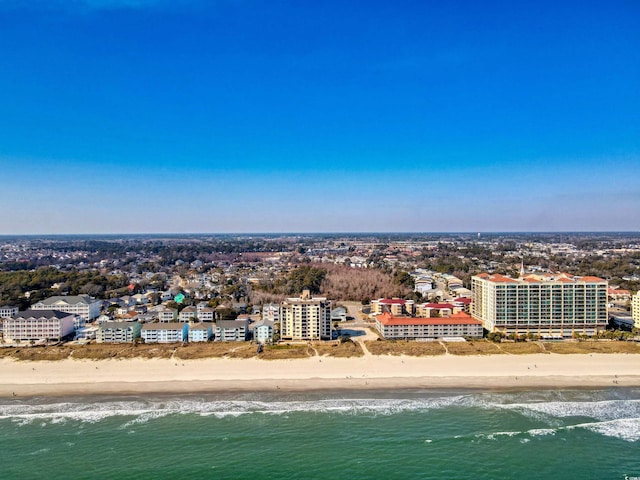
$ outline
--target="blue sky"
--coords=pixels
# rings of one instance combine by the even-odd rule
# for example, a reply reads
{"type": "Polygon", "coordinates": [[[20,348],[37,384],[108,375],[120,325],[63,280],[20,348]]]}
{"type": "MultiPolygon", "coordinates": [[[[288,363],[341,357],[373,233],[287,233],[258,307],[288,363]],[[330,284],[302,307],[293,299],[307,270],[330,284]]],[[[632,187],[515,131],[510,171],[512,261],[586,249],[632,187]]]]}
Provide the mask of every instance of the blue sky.
{"type": "Polygon", "coordinates": [[[499,2],[337,1],[315,2],[231,0],[76,0],[42,1],[0,0],[0,174],[0,234],[44,233],[215,232],[474,231],[640,230],[640,5],[635,0],[604,2],[499,2]]]}

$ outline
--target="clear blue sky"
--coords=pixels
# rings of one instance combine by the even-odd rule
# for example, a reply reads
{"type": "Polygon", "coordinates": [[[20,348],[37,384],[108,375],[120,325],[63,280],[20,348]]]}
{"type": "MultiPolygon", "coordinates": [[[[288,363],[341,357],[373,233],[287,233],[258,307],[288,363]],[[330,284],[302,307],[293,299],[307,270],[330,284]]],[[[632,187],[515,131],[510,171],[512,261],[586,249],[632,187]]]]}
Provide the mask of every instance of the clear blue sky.
{"type": "Polygon", "coordinates": [[[599,2],[584,1],[480,2],[377,1],[129,0],[0,0],[0,234],[39,233],[408,231],[640,230],[640,4],[635,0],[599,2]]]}

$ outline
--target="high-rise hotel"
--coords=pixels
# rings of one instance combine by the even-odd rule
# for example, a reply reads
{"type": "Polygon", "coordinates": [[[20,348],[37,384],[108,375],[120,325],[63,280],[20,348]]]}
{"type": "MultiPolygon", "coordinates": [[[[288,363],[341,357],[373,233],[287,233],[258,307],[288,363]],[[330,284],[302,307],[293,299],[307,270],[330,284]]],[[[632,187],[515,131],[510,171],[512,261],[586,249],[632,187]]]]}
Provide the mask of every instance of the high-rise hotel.
{"type": "Polygon", "coordinates": [[[519,334],[530,333],[544,337],[569,338],[574,333],[592,335],[606,328],[608,319],[607,290],[608,286],[607,281],[597,277],[589,276],[582,277],[565,274],[528,274],[516,279],[504,275],[483,273],[472,277],[472,289],[473,295],[472,316],[483,322],[484,328],[490,331],[500,331],[506,334],[515,333],[519,334]]]}

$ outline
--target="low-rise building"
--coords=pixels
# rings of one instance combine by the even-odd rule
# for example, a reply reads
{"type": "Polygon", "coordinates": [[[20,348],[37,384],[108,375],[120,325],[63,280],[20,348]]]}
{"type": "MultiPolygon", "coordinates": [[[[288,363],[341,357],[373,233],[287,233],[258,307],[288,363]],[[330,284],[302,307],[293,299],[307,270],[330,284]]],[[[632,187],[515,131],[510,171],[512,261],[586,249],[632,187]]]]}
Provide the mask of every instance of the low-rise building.
{"type": "Polygon", "coordinates": [[[188,333],[188,342],[206,342],[211,340],[213,336],[213,327],[211,323],[198,323],[190,326],[188,333]]]}
{"type": "Polygon", "coordinates": [[[248,320],[221,320],[216,323],[215,341],[246,341],[248,330],[248,320]]]}
{"type": "Polygon", "coordinates": [[[261,343],[269,343],[273,341],[274,326],[274,322],[270,320],[262,320],[254,324],[253,329],[253,336],[255,341],[261,343]]]}
{"type": "Polygon", "coordinates": [[[59,341],[73,333],[74,329],[75,315],[69,313],[52,310],[40,310],[30,309],[19,313],[10,318],[3,319],[3,330],[4,340],[8,342],[27,341],[41,342],[42,341],[59,341]]]}
{"type": "Polygon", "coordinates": [[[450,317],[454,312],[455,307],[451,304],[445,303],[425,303],[418,305],[416,311],[416,315],[420,317],[430,318],[441,317],[450,317]]]}
{"type": "Polygon", "coordinates": [[[197,311],[196,307],[192,306],[187,306],[179,313],[178,318],[179,322],[189,322],[194,320],[197,316],[197,311]]]}
{"type": "Polygon", "coordinates": [[[213,322],[214,318],[214,311],[212,308],[206,307],[202,307],[204,308],[199,308],[197,312],[197,317],[199,321],[204,322],[213,322]]]}
{"type": "Polygon", "coordinates": [[[481,338],[483,334],[482,322],[474,319],[469,315],[463,312],[458,313],[446,318],[400,317],[392,316],[390,313],[386,312],[376,317],[376,329],[381,336],[386,339],[425,340],[447,337],[466,337],[481,338]]]}
{"type": "Polygon", "coordinates": [[[262,320],[270,320],[276,322],[280,320],[280,305],[276,304],[265,304],[262,309],[262,320]]]}
{"type": "Polygon", "coordinates": [[[140,335],[142,324],[138,322],[107,322],[99,327],[96,337],[97,343],[133,343],[135,339],[140,337],[140,335]]]}
{"type": "Polygon", "coordinates": [[[337,307],[331,310],[331,322],[343,322],[347,320],[347,312],[346,308],[342,307],[337,307]]]}
{"type": "Polygon", "coordinates": [[[0,307],[0,319],[6,318],[10,318],[18,314],[19,310],[20,309],[16,306],[7,306],[9,305],[0,307]]]}
{"type": "Polygon", "coordinates": [[[145,343],[171,343],[182,342],[188,339],[189,325],[190,324],[182,322],[170,322],[166,323],[153,323],[143,325],[141,329],[141,336],[145,343]]]}
{"type": "Polygon", "coordinates": [[[371,301],[371,314],[381,314],[385,312],[398,316],[403,315],[415,315],[415,302],[412,300],[408,300],[396,298],[383,298],[371,301]]]}
{"type": "Polygon", "coordinates": [[[31,309],[36,310],[54,310],[69,313],[83,317],[87,321],[91,321],[100,315],[102,304],[102,300],[97,300],[87,295],[77,295],[75,296],[53,296],[32,305],[31,309]]]}
{"type": "Polygon", "coordinates": [[[177,309],[164,307],[157,310],[158,322],[174,322],[177,318],[177,309]]]}

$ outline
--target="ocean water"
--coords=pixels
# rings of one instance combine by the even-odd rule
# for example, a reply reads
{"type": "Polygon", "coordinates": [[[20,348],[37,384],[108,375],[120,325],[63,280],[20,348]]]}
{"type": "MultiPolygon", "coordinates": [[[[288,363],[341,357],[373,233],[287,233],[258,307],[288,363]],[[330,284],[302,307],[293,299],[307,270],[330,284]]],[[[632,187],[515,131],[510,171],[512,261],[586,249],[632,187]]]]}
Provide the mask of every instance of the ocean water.
{"type": "Polygon", "coordinates": [[[129,397],[10,398],[0,400],[0,479],[46,478],[51,479],[177,479],[512,479],[620,479],[640,477],[640,388],[589,390],[494,392],[460,391],[394,391],[232,394],[129,397]]]}

